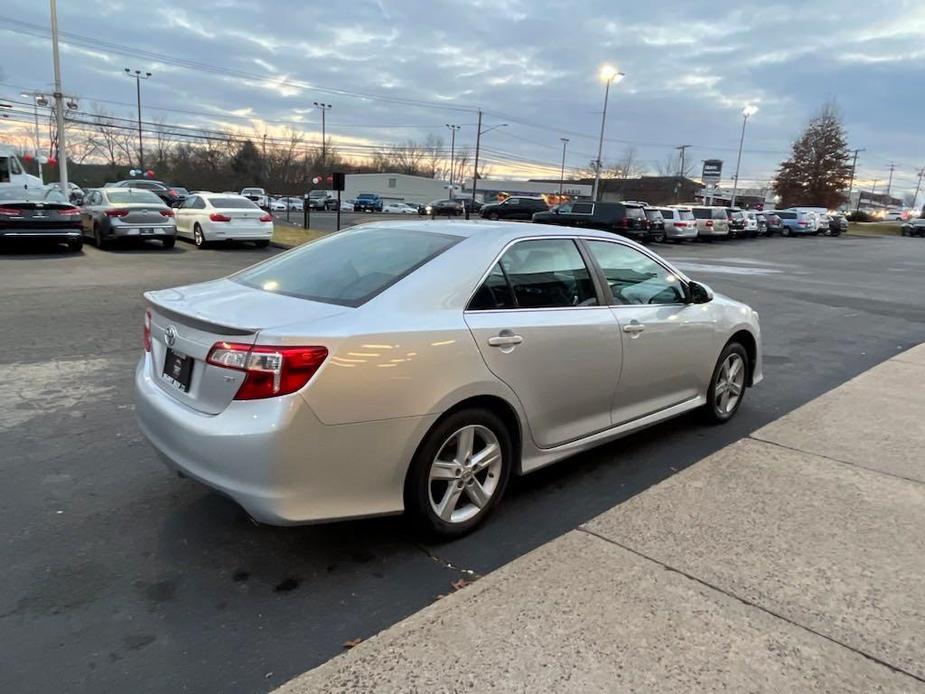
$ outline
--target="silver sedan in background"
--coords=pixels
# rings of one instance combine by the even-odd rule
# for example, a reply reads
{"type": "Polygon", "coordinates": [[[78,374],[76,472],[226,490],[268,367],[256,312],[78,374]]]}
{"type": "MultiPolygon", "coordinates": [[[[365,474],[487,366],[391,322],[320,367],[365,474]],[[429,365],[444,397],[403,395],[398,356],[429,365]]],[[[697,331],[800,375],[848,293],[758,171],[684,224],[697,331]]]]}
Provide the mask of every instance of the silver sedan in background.
{"type": "Polygon", "coordinates": [[[165,248],[174,248],[177,231],[174,216],[174,211],[153,192],[137,188],[107,187],[86,192],[81,210],[83,236],[88,236],[97,247],[102,249],[124,239],[159,239],[165,248]]]}
{"type": "Polygon", "coordinates": [[[727,422],[741,406],[747,388],[762,379],[761,342],[757,312],[692,280],[646,248],[611,233],[483,222],[399,221],[363,225],[295,249],[221,280],[145,293],[144,351],[135,374],[137,416],[142,430],[169,466],[230,496],[258,521],[281,525],[409,511],[428,530],[443,536],[461,536],[481,522],[500,501],[509,479],[696,408],[711,422],[727,422]]]}

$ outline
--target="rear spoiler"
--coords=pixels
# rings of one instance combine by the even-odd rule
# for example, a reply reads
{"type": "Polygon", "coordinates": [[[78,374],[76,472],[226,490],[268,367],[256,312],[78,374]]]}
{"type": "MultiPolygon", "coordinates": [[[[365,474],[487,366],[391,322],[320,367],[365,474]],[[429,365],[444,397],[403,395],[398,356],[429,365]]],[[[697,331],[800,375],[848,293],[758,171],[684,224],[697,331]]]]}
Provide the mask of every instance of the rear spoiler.
{"type": "Polygon", "coordinates": [[[248,328],[237,326],[230,326],[217,323],[168,308],[152,299],[149,291],[143,295],[146,306],[154,309],[160,314],[169,319],[199,330],[225,335],[253,335],[259,332],[259,328],[248,328]]]}

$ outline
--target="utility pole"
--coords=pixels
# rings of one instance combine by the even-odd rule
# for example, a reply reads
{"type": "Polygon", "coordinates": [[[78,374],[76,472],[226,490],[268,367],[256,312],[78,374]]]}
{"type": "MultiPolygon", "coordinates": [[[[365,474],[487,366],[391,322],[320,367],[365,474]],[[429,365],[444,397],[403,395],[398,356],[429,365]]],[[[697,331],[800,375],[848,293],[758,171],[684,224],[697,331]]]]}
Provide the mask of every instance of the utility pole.
{"type": "Polygon", "coordinates": [[[683,178],[685,167],[685,153],[686,149],[691,147],[691,145],[682,145],[675,148],[675,149],[679,150],[680,154],[679,165],[679,169],[678,176],[683,178]]]}
{"type": "Polygon", "coordinates": [[[136,80],[137,125],[138,129],[139,149],[139,169],[144,171],[143,135],[142,132],[141,109],[140,81],[149,79],[153,74],[150,72],[144,72],[138,69],[132,70],[126,67],[123,72],[128,76],[136,80]]]}
{"type": "Polygon", "coordinates": [[[887,187],[886,192],[887,197],[890,196],[892,180],[895,167],[895,163],[891,162],[889,166],[889,178],[887,187]]]}
{"type": "Polygon", "coordinates": [[[449,177],[449,198],[454,199],[454,182],[455,160],[455,141],[456,133],[461,127],[460,125],[446,123],[446,127],[451,130],[451,159],[449,177]]]}
{"type": "MultiPolygon", "coordinates": [[[[472,202],[473,206],[476,201],[475,194],[476,196],[478,173],[478,166],[480,146],[480,137],[482,133],[481,129],[482,117],[482,112],[479,108],[478,114],[477,127],[477,134],[474,158],[473,183],[471,194],[472,202]]],[[[472,205],[471,205],[466,208],[466,219],[469,220],[469,212],[472,205]]]]}
{"type": "MultiPolygon", "coordinates": [[[[850,206],[850,198],[852,193],[853,187],[853,183],[855,176],[856,170],[856,166],[859,153],[866,151],[864,148],[861,148],[853,150],[853,162],[851,171],[851,175],[849,180],[848,199],[848,203],[850,206]]],[[[860,194],[859,192],[858,210],[860,205],[860,194]]]]}
{"type": "Polygon", "coordinates": [[[921,187],[923,176],[925,176],[925,168],[921,168],[917,174],[918,180],[913,198],[912,209],[916,209],[917,205],[918,195],[921,187]]]}
{"type": "MultiPolygon", "coordinates": [[[[560,176],[559,195],[561,199],[563,193],[564,178],[564,174],[566,155],[566,148],[570,138],[559,138],[563,144],[562,153],[562,159],[560,172],[560,176]]],[[[561,200],[559,201],[561,205],[561,200]]]]}
{"type": "Polygon", "coordinates": [[[59,181],[61,190],[67,199],[69,192],[66,152],[66,139],[64,115],[64,96],[62,92],[58,34],[58,28],[56,0],[50,0],[50,11],[55,87],[54,95],[56,107],[57,137],[57,158],[59,169],[59,181]]]}
{"type": "Polygon", "coordinates": [[[324,171],[326,164],[326,112],[332,108],[331,104],[319,102],[314,102],[314,106],[321,111],[322,119],[322,162],[321,160],[322,171],[324,171]]]}

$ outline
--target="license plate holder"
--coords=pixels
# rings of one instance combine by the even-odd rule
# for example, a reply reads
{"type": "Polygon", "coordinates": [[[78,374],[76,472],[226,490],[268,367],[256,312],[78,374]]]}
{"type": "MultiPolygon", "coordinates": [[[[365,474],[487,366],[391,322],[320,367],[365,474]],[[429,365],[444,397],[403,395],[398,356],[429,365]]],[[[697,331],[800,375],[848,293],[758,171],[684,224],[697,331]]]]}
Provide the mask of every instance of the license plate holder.
{"type": "Polygon", "coordinates": [[[164,364],[163,375],[166,379],[181,391],[185,393],[189,391],[191,380],[193,364],[193,359],[187,356],[168,348],[166,352],[164,364]]]}
{"type": "Polygon", "coordinates": [[[156,229],[150,227],[140,228],[140,234],[143,235],[152,235],[156,233],[156,229]]]}

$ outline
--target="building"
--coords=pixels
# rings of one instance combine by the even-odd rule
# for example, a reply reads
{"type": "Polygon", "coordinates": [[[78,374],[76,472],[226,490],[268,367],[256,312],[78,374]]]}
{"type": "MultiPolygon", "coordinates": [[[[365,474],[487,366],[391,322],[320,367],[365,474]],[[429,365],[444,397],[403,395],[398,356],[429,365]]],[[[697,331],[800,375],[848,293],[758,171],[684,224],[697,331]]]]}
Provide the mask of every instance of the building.
{"type": "MultiPolygon", "coordinates": [[[[736,190],[735,199],[736,207],[748,209],[755,209],[774,208],[779,199],[770,187],[752,188],[740,187],[736,190]]],[[[703,188],[696,196],[697,201],[705,201],[716,206],[728,206],[732,201],[733,188],[729,186],[720,186],[713,188],[703,188]]]]}
{"type": "MultiPolygon", "coordinates": [[[[620,201],[629,200],[646,202],[653,205],[663,205],[691,201],[704,188],[701,183],[690,178],[679,176],[643,176],[636,178],[601,178],[600,183],[600,198],[604,201],[620,201]]],[[[593,184],[593,178],[580,181],[587,184],[589,197],[593,184]]]]}
{"type": "Polygon", "coordinates": [[[851,194],[851,198],[847,206],[848,210],[884,210],[894,208],[900,209],[904,206],[902,199],[879,193],[863,190],[856,190],[851,194]]]}
{"type": "MultiPolygon", "coordinates": [[[[511,196],[558,196],[560,188],[560,181],[484,179],[478,179],[475,199],[480,202],[491,202],[511,196]]],[[[565,181],[562,187],[563,196],[572,197],[591,197],[592,186],[583,182],[565,181]]],[[[471,197],[472,187],[472,179],[463,182],[462,193],[457,197],[471,197]]]]}
{"type": "Polygon", "coordinates": [[[345,178],[345,189],[342,194],[342,199],[354,199],[361,193],[376,193],[386,202],[404,202],[425,204],[432,201],[449,197],[449,184],[445,181],[425,177],[395,173],[364,173],[362,174],[347,174],[345,178]]]}

